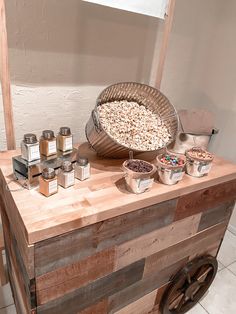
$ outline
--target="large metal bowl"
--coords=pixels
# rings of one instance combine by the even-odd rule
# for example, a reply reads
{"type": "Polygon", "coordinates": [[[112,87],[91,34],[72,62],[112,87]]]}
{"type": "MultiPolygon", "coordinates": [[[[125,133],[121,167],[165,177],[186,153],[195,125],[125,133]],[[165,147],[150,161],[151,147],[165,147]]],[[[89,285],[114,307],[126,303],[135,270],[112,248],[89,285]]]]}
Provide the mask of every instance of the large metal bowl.
{"type": "MultiPolygon", "coordinates": [[[[95,108],[92,112],[89,120],[87,123],[85,131],[87,139],[90,144],[98,154],[100,156],[114,158],[127,158],[129,155],[130,148],[119,143],[108,134],[101,125],[97,107],[104,103],[124,100],[137,102],[137,103],[146,107],[153,112],[158,114],[165,123],[171,135],[171,138],[167,144],[158,150],[153,150],[148,152],[159,152],[173,141],[177,134],[179,121],[177,112],[173,105],[170,102],[167,97],[158,90],[150,86],[143,84],[132,82],[128,82],[124,83],[118,83],[110,86],[103,90],[99,96],[95,108]]],[[[132,150],[135,156],[146,151],[132,150]]]]}

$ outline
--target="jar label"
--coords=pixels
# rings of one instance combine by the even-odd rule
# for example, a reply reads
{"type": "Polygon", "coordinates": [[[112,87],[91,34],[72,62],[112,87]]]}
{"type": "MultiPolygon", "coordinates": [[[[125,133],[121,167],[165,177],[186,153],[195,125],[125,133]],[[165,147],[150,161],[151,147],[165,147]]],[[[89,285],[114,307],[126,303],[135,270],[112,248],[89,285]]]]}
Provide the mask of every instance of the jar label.
{"type": "Polygon", "coordinates": [[[82,176],[81,180],[84,180],[90,177],[90,166],[88,165],[84,167],[82,167],[82,175],[81,178],[82,176]]]}
{"type": "Polygon", "coordinates": [[[66,147],[64,147],[66,151],[68,150],[72,150],[73,148],[72,137],[69,137],[65,139],[64,146],[66,147]]]}
{"type": "Polygon", "coordinates": [[[49,182],[49,186],[48,191],[49,189],[49,194],[51,194],[57,192],[58,186],[57,180],[54,180],[49,182]]]}
{"type": "Polygon", "coordinates": [[[182,180],[184,173],[185,172],[179,171],[173,171],[172,169],[171,176],[171,180],[175,181],[179,181],[182,180]]]}
{"type": "Polygon", "coordinates": [[[140,179],[139,182],[138,187],[140,192],[144,192],[144,191],[152,186],[154,179],[140,179]]]}
{"type": "Polygon", "coordinates": [[[211,167],[211,166],[210,162],[209,164],[204,164],[199,166],[199,169],[198,169],[201,174],[205,174],[209,172],[211,167]]]}
{"type": "Polygon", "coordinates": [[[39,145],[36,145],[29,147],[29,161],[31,161],[35,160],[40,159],[40,156],[39,145]]]}
{"type": "Polygon", "coordinates": [[[65,179],[65,185],[66,187],[74,185],[75,179],[74,175],[74,171],[72,171],[67,173],[66,172],[65,179]]]}
{"type": "Polygon", "coordinates": [[[49,141],[48,144],[48,153],[51,154],[55,154],[57,151],[56,141],[49,141]]]}

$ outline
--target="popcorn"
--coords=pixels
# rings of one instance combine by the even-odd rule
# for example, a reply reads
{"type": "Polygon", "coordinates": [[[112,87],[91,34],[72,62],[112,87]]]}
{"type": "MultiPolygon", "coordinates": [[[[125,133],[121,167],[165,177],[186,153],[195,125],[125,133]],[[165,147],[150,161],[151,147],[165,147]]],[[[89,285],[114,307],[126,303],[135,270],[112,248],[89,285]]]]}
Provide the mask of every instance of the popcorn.
{"type": "Polygon", "coordinates": [[[166,145],[172,137],[167,127],[158,114],[154,113],[144,106],[137,103],[124,100],[121,101],[117,101],[101,104],[103,105],[98,106],[98,112],[101,124],[104,129],[108,134],[111,137],[120,144],[135,150],[147,151],[160,149],[166,145]]]}

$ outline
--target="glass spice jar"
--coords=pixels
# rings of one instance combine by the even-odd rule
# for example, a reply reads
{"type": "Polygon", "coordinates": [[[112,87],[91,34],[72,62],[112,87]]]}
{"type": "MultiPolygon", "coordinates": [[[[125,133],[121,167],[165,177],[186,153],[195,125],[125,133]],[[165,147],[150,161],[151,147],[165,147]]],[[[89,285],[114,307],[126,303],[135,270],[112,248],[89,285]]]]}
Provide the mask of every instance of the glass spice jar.
{"type": "Polygon", "coordinates": [[[30,162],[35,160],[39,160],[40,158],[39,143],[35,134],[29,133],[24,135],[24,138],[21,143],[21,152],[22,158],[30,162]]]}
{"type": "Polygon", "coordinates": [[[56,139],[52,130],[44,130],[40,139],[40,153],[45,156],[49,156],[54,155],[57,153],[57,148],[56,139]]]}
{"type": "Polygon", "coordinates": [[[75,181],[75,171],[74,171],[72,163],[69,161],[64,161],[62,164],[61,168],[58,174],[58,184],[63,187],[66,188],[67,188],[74,185],[75,181]]]}
{"type": "Polygon", "coordinates": [[[82,181],[89,178],[90,176],[90,163],[89,163],[87,158],[80,157],[77,160],[76,164],[75,162],[75,177],[80,180],[82,181]]]}
{"type": "Polygon", "coordinates": [[[57,146],[59,150],[64,151],[62,152],[68,151],[73,149],[73,143],[71,131],[69,127],[61,127],[58,135],[57,136],[57,146]]]}
{"type": "Polygon", "coordinates": [[[42,174],[39,179],[39,192],[42,194],[47,197],[52,195],[58,192],[58,183],[56,174],[54,169],[52,168],[45,168],[44,170],[43,168],[42,174]]]}

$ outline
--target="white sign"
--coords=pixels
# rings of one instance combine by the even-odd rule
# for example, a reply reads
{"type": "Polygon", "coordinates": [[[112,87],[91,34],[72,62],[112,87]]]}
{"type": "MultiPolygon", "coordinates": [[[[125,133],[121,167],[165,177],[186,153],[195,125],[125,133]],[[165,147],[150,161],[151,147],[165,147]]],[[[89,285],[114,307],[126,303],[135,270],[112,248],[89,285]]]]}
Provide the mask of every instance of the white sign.
{"type": "Polygon", "coordinates": [[[156,17],[164,19],[168,3],[168,0],[84,0],[84,1],[102,5],[111,7],[128,11],[142,14],[156,17]]]}

